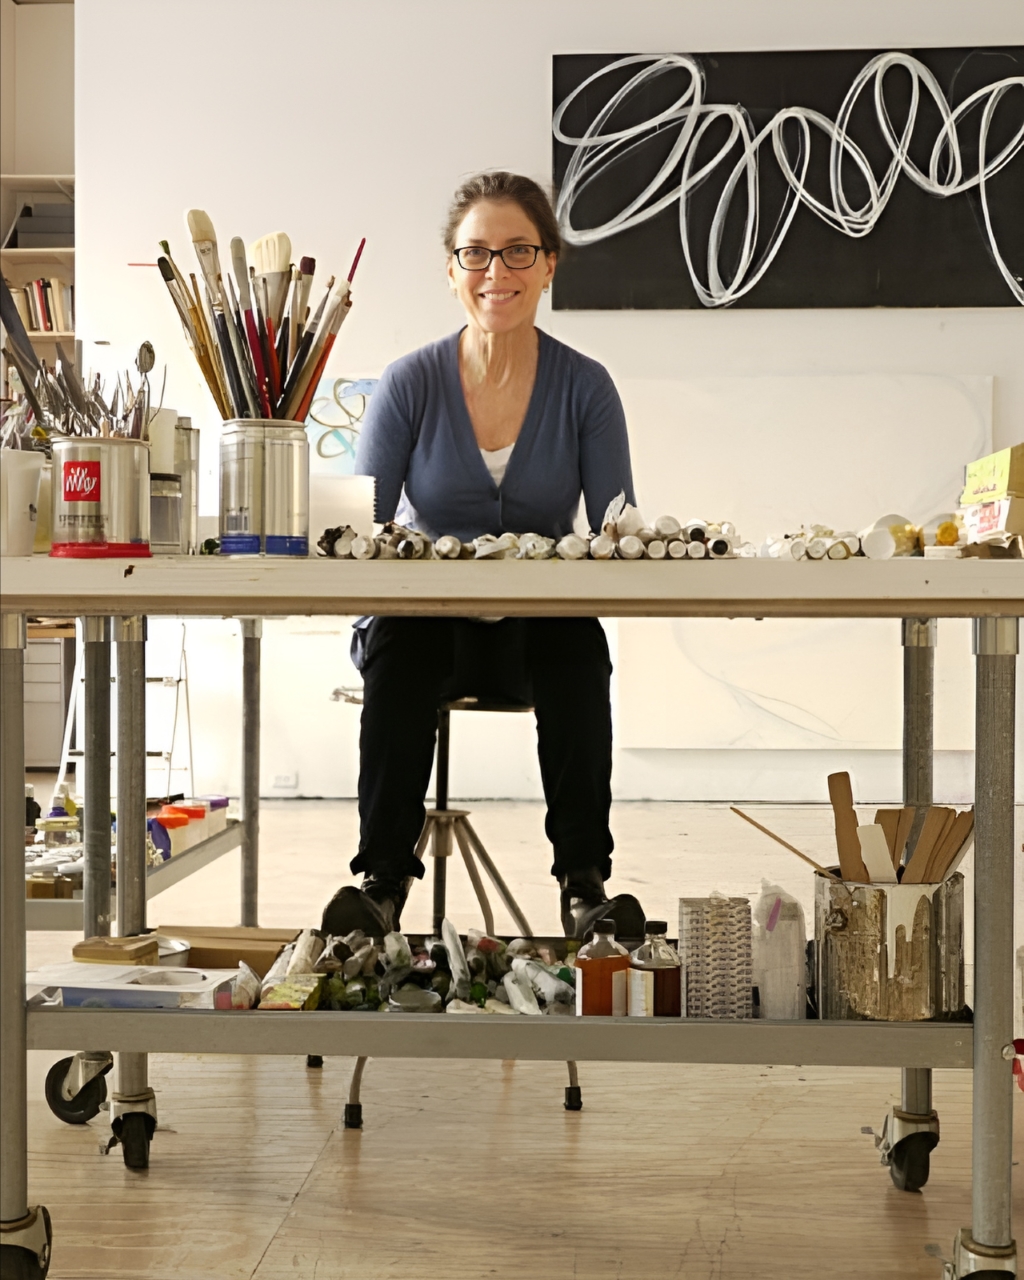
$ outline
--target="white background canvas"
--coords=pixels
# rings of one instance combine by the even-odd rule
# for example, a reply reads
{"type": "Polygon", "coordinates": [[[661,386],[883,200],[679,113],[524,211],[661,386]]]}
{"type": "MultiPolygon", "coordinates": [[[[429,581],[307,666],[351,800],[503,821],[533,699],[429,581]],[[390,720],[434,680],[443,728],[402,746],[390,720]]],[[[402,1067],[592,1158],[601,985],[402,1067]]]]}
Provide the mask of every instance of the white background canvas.
{"type": "MultiPolygon", "coordinates": [[[[464,0],[385,0],[375,5],[304,0],[285,6],[270,0],[190,0],[141,5],[131,0],[79,0],[75,6],[78,313],[86,368],[128,367],[141,339],[149,338],[168,367],[167,404],[190,416],[203,435],[201,510],[216,511],[217,421],[155,266],[158,239],[168,236],[181,266],[191,265],[184,211],[205,207],[224,241],[287,228],[298,254],[316,255],[321,272],[345,270],[360,236],[368,236],[351,315],[341,333],[327,373],[376,377],[390,360],[457,327],[462,317],[446,291],[439,227],[457,182],[478,169],[503,166],[546,180],[550,174],[551,56],[567,52],[912,47],[1024,43],[1024,15],[1017,0],[868,0],[852,7],[785,0],[773,4],[595,0],[521,0],[514,13],[530,39],[514,50],[501,43],[505,11],[464,0]],[[110,72],[110,50],[128,29],[141,53],[110,72]],[[462,32],[482,21],[488,35],[482,54],[467,55],[462,32]]],[[[1024,437],[1024,313],[1019,309],[554,313],[544,304],[540,326],[605,364],[624,392],[641,493],[657,505],[662,477],[681,487],[696,472],[677,452],[677,429],[647,409],[641,386],[707,387],[694,412],[711,424],[726,408],[710,391],[717,379],[821,380],[823,430],[842,413],[850,376],[937,378],[955,400],[960,378],[992,378],[992,436],[997,448],[1024,437]]],[[[616,794],[624,797],[822,799],[827,768],[854,766],[865,800],[899,797],[899,755],[892,747],[848,749],[625,746],[656,739],[627,725],[643,709],[629,690],[629,638],[624,638],[617,706],[616,794]]],[[[345,622],[307,624],[337,634],[299,637],[305,622],[269,622],[265,633],[263,787],[270,794],[352,795],[358,710],[328,702],[331,687],[352,681],[345,622]],[[299,779],[294,792],[273,788],[283,775],[299,779]]],[[[234,623],[190,624],[194,719],[203,788],[237,790],[239,653],[234,623]]],[[[539,796],[529,717],[462,716],[454,732],[452,780],[456,795],[539,796]]],[[[698,509],[721,501],[730,517],[736,466],[763,446],[763,423],[733,417],[731,433],[707,431],[699,488],[679,495],[698,509]]],[[[937,500],[968,455],[952,435],[911,453],[901,447],[898,424],[877,462],[878,475],[937,500]]],[[[897,627],[878,642],[885,656],[855,683],[889,744],[900,657],[897,627]]],[[[937,788],[950,800],[970,793],[970,758],[958,745],[937,757],[937,788]]],[[[816,519],[805,486],[794,486],[786,520],[816,519]]],[[[772,419],[780,453],[794,453],[793,420],[784,412],[772,419]]],[[[748,537],[765,534],[768,514],[750,510],[748,537]]],[[[760,688],[770,671],[768,650],[746,682],[760,688]]],[[[843,742],[866,741],[860,724],[839,722],[843,742]]],[[[848,448],[879,442],[859,420],[848,448]]],[[[821,519],[845,519],[834,501],[822,502],[821,519]]],[[[687,678],[679,670],[671,697],[683,697],[687,678]]]]}

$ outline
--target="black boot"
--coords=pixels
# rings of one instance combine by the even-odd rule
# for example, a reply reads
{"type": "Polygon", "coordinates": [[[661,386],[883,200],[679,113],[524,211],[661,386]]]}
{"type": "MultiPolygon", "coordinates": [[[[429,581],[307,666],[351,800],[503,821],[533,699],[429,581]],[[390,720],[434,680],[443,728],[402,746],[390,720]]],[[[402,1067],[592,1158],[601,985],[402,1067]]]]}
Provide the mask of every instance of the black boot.
{"type": "Polygon", "coordinates": [[[414,877],[398,880],[368,873],[363,877],[362,887],[345,886],[336,893],[324,910],[321,929],[325,935],[344,936],[356,929],[362,930],[367,936],[379,938],[400,928],[400,918],[414,877]]]}
{"type": "Polygon", "coordinates": [[[609,898],[605,890],[605,883],[598,870],[592,867],[567,874],[559,878],[561,892],[560,899],[562,926],[566,937],[585,939],[598,919],[609,918],[615,922],[617,939],[643,939],[645,916],[643,909],[635,896],[627,894],[609,898]]]}

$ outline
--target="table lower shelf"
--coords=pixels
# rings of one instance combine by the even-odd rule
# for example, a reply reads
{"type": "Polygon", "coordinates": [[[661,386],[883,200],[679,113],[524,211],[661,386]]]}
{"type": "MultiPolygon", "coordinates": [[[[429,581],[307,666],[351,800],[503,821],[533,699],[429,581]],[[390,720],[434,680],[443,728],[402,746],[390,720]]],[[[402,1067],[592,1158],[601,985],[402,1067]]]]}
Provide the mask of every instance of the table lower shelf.
{"type": "MultiPolygon", "coordinates": [[[[198,871],[242,843],[242,825],[233,819],[226,828],[162,864],[146,869],[146,898],[151,898],[198,871]]],[[[27,899],[26,904],[26,929],[30,931],[83,931],[83,900],[79,899],[27,899]]],[[[116,916],[116,895],[111,895],[111,920],[116,916]]]]}
{"type": "Polygon", "coordinates": [[[265,1011],[42,1009],[28,1011],[28,1048],[158,1053],[215,1053],[245,1055],[293,1055],[603,1061],[954,1068],[972,1067],[973,1029],[969,1024],[938,1023],[792,1022],[605,1018],[477,1016],[265,1011]]]}

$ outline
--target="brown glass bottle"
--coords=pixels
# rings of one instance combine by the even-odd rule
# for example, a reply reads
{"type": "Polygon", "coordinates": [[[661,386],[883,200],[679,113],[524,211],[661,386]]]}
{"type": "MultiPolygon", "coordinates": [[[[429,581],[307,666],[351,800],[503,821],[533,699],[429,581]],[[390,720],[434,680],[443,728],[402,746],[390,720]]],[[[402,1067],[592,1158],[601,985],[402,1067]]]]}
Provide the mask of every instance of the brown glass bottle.
{"type": "Polygon", "coordinates": [[[580,948],[576,960],[576,1012],[584,1016],[624,1016],[627,1011],[627,991],[630,963],[629,951],[614,939],[615,925],[609,918],[595,922],[593,939],[580,948]]]}
{"type": "Polygon", "coordinates": [[[628,1012],[630,1016],[680,1017],[682,1010],[681,958],[667,940],[667,922],[648,920],[645,924],[645,942],[631,953],[628,996],[628,1012]]]}

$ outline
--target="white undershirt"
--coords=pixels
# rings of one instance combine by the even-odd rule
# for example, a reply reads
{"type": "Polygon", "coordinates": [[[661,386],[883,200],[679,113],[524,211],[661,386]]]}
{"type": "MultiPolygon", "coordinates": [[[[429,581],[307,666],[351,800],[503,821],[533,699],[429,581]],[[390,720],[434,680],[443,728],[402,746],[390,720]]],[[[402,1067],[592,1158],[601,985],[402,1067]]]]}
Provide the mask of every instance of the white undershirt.
{"type": "Polygon", "coordinates": [[[513,444],[499,450],[490,450],[480,449],[481,455],[490,474],[496,485],[501,486],[514,445],[513,444]]]}

